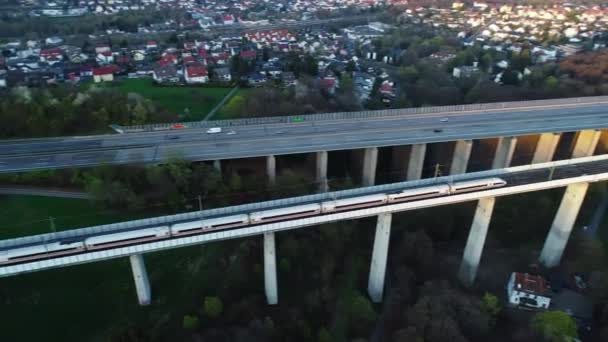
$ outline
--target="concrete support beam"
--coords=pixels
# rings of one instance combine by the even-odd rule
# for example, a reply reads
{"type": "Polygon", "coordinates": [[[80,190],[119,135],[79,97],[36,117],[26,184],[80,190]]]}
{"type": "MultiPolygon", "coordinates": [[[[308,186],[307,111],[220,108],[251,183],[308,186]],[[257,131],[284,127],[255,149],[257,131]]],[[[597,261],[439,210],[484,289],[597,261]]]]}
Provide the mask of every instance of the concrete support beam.
{"type": "Polygon", "coordinates": [[[576,141],[573,149],[572,158],[578,158],[582,157],[593,156],[594,153],[602,133],[600,130],[584,130],[577,133],[576,141]]]}
{"type": "Polygon", "coordinates": [[[275,185],[276,181],[276,159],[274,155],[270,155],[266,157],[266,161],[267,175],[269,185],[275,185]]]}
{"type": "Polygon", "coordinates": [[[471,227],[469,233],[458,275],[461,282],[466,286],[471,286],[474,282],[479,265],[485,241],[495,202],[495,198],[493,197],[479,199],[471,227]]]}
{"type": "Polygon", "coordinates": [[[222,173],[221,162],[220,160],[214,160],[213,162],[213,166],[215,170],[221,174],[222,173]]]}
{"type": "Polygon", "coordinates": [[[328,191],[327,171],[328,159],[328,151],[320,151],[316,153],[316,179],[318,186],[318,191],[322,193],[328,191]]]}
{"type": "Polygon", "coordinates": [[[392,215],[389,213],[379,214],[378,217],[372,254],[368,285],[368,294],[373,302],[378,303],[382,301],[385,278],[386,269],[391,227],[392,215]]]}
{"type": "Polygon", "coordinates": [[[277,286],[276,263],[275,242],[275,238],[274,233],[264,233],[264,270],[265,292],[268,305],[274,305],[278,303],[278,290],[277,286]]]}
{"type": "Polygon", "coordinates": [[[561,136],[559,133],[543,133],[540,137],[537,144],[536,149],[533,156],[532,164],[548,162],[552,161],[558,144],[561,136]]]}
{"type": "Polygon", "coordinates": [[[458,140],[456,144],[454,151],[451,165],[450,170],[450,175],[462,174],[466,173],[466,171],[472,148],[473,143],[472,140],[458,140]]]}
{"type": "Polygon", "coordinates": [[[589,183],[579,183],[577,184],[572,184],[567,187],[543,247],[540,257],[540,262],[547,267],[554,267],[559,265],[561,258],[566,246],[574,224],[587,191],[589,183]]]}
{"type": "Polygon", "coordinates": [[[366,148],[364,151],[363,163],[362,182],[363,186],[371,186],[375,184],[376,171],[377,165],[378,152],[378,148],[374,147],[370,148],[366,148]]]}
{"type": "Polygon", "coordinates": [[[139,304],[143,306],[151,304],[151,294],[150,285],[143,257],[144,256],[140,254],[130,255],[130,262],[132,270],[135,283],[136,290],[138,298],[139,304]]]}
{"type": "Polygon", "coordinates": [[[426,144],[416,144],[411,146],[411,149],[409,159],[407,174],[407,181],[413,180],[417,180],[421,179],[426,151],[426,144]]]}
{"type": "Polygon", "coordinates": [[[493,160],[492,169],[497,169],[506,168],[510,166],[517,142],[517,137],[500,137],[497,145],[495,155],[493,160]]]}

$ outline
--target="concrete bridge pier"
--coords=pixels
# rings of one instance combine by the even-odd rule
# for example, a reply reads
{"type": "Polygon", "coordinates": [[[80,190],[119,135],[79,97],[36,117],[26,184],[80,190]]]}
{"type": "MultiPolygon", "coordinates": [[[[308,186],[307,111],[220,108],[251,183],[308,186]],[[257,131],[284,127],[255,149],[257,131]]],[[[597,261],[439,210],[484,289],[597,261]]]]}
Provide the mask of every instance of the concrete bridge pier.
{"type": "Polygon", "coordinates": [[[497,169],[506,168],[510,166],[517,142],[517,137],[500,137],[497,145],[495,154],[492,165],[492,169],[497,169]]]}
{"type": "Polygon", "coordinates": [[[541,134],[536,147],[532,160],[532,164],[548,162],[552,161],[558,144],[561,136],[559,133],[544,133],[541,134]]]}
{"type": "Polygon", "coordinates": [[[539,259],[542,264],[547,267],[553,267],[558,266],[570,236],[573,227],[588,188],[589,183],[579,183],[568,185],[567,187],[545,242],[539,259]]]}
{"type": "Polygon", "coordinates": [[[151,292],[150,285],[143,257],[143,255],[139,254],[135,254],[130,256],[130,262],[132,270],[135,283],[136,290],[138,298],[139,304],[143,306],[151,304],[151,292]]]}
{"type": "Polygon", "coordinates": [[[473,143],[472,140],[458,140],[456,144],[454,151],[450,169],[450,175],[462,174],[466,173],[467,167],[471,153],[473,143]]]}
{"type": "Polygon", "coordinates": [[[489,225],[492,215],[495,202],[495,197],[488,197],[479,199],[463,255],[458,275],[461,282],[466,286],[471,286],[475,280],[481,257],[489,225]]]}
{"type": "Polygon", "coordinates": [[[276,184],[276,159],[274,155],[268,155],[266,158],[266,164],[267,174],[268,184],[272,186],[276,184]]]}
{"type": "Polygon", "coordinates": [[[219,160],[214,160],[213,163],[213,167],[221,176],[222,172],[221,161],[219,160]]]}
{"type": "Polygon", "coordinates": [[[362,184],[364,186],[371,186],[375,184],[376,170],[377,166],[378,152],[378,147],[373,147],[371,148],[366,148],[364,151],[363,161],[362,184]]]}
{"type": "Polygon", "coordinates": [[[586,130],[577,132],[576,139],[573,150],[572,154],[572,158],[578,158],[582,157],[593,156],[601,136],[601,130],[586,130]]]}
{"type": "Polygon", "coordinates": [[[378,216],[374,242],[372,254],[368,284],[368,294],[373,302],[378,303],[382,301],[385,278],[386,269],[391,227],[392,217],[391,213],[383,213],[378,216]]]}
{"type": "Polygon", "coordinates": [[[268,305],[276,305],[278,302],[278,290],[277,285],[276,264],[275,241],[275,237],[274,233],[264,233],[264,272],[265,292],[268,305]]]}
{"type": "Polygon", "coordinates": [[[426,151],[426,144],[416,144],[411,146],[411,148],[407,172],[407,181],[413,180],[417,180],[421,179],[426,151]]]}
{"type": "Polygon", "coordinates": [[[328,151],[320,151],[316,153],[316,179],[318,186],[318,191],[322,193],[328,191],[327,169],[328,161],[328,151]]]}

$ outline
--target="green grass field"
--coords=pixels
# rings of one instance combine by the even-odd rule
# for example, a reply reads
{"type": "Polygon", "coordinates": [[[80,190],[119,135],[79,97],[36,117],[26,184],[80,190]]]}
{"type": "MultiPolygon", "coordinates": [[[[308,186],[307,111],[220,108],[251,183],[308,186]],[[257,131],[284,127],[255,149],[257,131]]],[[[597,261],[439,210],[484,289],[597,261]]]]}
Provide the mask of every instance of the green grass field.
{"type": "Polygon", "coordinates": [[[133,92],[137,93],[153,101],[164,109],[180,114],[185,114],[182,121],[196,121],[201,120],[230,92],[231,88],[212,88],[188,86],[171,86],[164,87],[156,86],[152,80],[147,79],[128,79],[117,83],[116,88],[126,93],[133,92]],[[189,114],[184,113],[189,112],[189,114]]]}
{"type": "MultiPolygon", "coordinates": [[[[226,109],[230,102],[229,100],[219,109],[213,117],[212,120],[217,120],[236,119],[241,117],[240,115],[233,113],[226,109]]],[[[233,98],[237,96],[241,96],[246,99],[255,89],[251,88],[241,88],[234,94],[233,98]]]]}

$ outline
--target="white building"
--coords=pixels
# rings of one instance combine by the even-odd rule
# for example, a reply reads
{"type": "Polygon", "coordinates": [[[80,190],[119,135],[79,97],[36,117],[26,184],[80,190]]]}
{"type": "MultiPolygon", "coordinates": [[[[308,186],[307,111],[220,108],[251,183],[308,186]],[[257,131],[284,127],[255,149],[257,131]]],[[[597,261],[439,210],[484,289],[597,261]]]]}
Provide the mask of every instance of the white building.
{"type": "Polygon", "coordinates": [[[508,300],[511,305],[542,309],[548,309],[551,301],[551,296],[549,287],[546,280],[540,276],[535,276],[525,273],[513,272],[510,277],[507,287],[508,300]]]}

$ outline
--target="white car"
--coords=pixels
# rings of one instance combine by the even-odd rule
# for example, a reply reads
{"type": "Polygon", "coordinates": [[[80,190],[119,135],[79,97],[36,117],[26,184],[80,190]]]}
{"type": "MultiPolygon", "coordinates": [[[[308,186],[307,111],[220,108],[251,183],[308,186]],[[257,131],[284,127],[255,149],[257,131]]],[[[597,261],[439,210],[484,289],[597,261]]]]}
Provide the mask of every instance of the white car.
{"type": "Polygon", "coordinates": [[[233,135],[237,133],[233,130],[230,131],[226,134],[229,135],[233,135]]]}
{"type": "Polygon", "coordinates": [[[441,117],[440,122],[444,123],[442,122],[447,122],[450,120],[446,117],[442,118],[441,117]]]}
{"type": "Polygon", "coordinates": [[[222,132],[222,128],[220,127],[211,127],[213,128],[209,128],[206,132],[208,134],[220,133],[222,132]]]}

